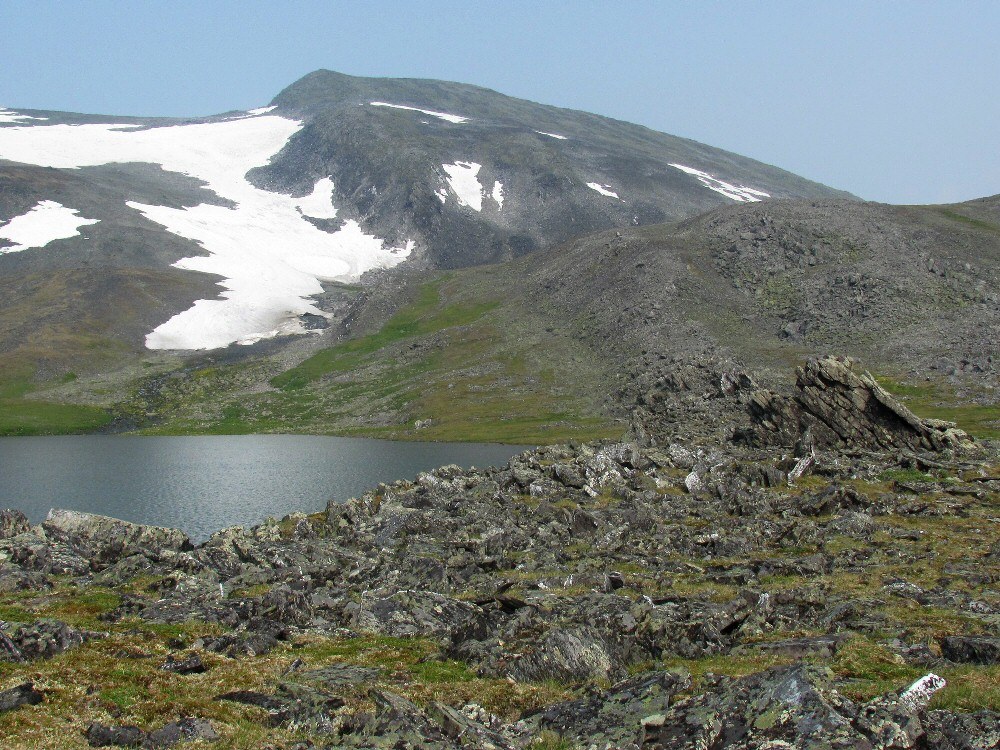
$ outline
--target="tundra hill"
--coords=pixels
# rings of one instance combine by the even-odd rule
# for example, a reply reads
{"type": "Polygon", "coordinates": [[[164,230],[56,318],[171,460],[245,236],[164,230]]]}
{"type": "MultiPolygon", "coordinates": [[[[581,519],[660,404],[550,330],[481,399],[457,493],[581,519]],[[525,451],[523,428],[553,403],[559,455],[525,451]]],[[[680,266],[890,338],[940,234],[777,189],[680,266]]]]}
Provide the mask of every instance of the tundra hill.
{"type": "Polygon", "coordinates": [[[600,233],[510,262],[439,274],[392,275],[362,290],[340,330],[343,340],[287,368],[287,358],[273,357],[235,363],[217,354],[170,378],[151,380],[126,408],[145,428],[169,432],[303,431],[405,437],[552,442],[567,438],[618,435],[629,428],[686,438],[728,436],[745,415],[746,403],[723,397],[721,382],[739,383],[741,370],[762,386],[783,388],[795,364],[813,354],[834,353],[855,357],[923,416],[953,419],[978,436],[998,436],[997,377],[1000,353],[995,335],[1000,319],[1000,226],[985,219],[990,200],[945,206],[894,206],[846,201],[774,201],[721,208],[681,222],[600,233]]]}
{"type": "Polygon", "coordinates": [[[608,118],[518,100],[479,87],[439,81],[357,78],[320,70],[289,86],[266,107],[203,118],[153,119],[0,109],[0,344],[3,394],[17,394],[60,379],[122,371],[117,383],[135,376],[141,359],[157,370],[180,367],[187,352],[307,332],[336,323],[364,272],[391,267],[441,270],[510,259],[601,229],[678,220],[724,204],[780,198],[828,198],[845,194],[738,155],[608,118]]]}

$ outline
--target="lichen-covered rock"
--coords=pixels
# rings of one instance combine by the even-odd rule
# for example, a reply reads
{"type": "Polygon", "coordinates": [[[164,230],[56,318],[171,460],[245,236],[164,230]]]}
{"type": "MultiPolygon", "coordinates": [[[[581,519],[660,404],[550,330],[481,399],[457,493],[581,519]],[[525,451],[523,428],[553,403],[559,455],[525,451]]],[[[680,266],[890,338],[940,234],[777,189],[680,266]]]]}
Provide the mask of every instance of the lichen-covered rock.
{"type": "Polygon", "coordinates": [[[528,718],[527,723],[532,729],[552,731],[573,744],[601,750],[637,750],[643,737],[643,724],[645,720],[652,720],[668,711],[670,702],[677,693],[689,687],[692,681],[686,673],[657,672],[633,677],[614,685],[609,689],[581,699],[553,705],[528,718]]]}
{"type": "Polygon", "coordinates": [[[952,423],[919,418],[892,396],[867,373],[854,373],[851,359],[826,356],[811,359],[797,369],[796,391],[790,398],[764,390],[754,392],[748,407],[756,428],[754,434],[759,443],[793,445],[803,433],[809,432],[816,447],[824,448],[848,446],[876,450],[893,450],[903,448],[920,451],[935,451],[973,447],[972,439],[952,423]]]}
{"type": "Polygon", "coordinates": [[[99,564],[109,564],[134,554],[155,556],[165,551],[177,552],[191,549],[192,545],[187,535],[177,529],[140,525],[104,516],[63,509],[52,509],[42,526],[47,537],[67,544],[79,553],[99,564]]]}
{"type": "Polygon", "coordinates": [[[832,674],[824,669],[803,665],[775,668],[739,679],[720,677],[708,682],[696,695],[680,700],[664,713],[644,720],[643,750],[684,750],[709,747],[726,748],[730,750],[761,750],[778,747],[809,748],[859,748],[879,750],[918,748],[925,735],[916,707],[892,695],[859,705],[841,696],[831,685],[832,674]]]}
{"type": "Polygon", "coordinates": [[[452,643],[484,638],[489,624],[481,608],[471,603],[461,601],[428,591],[400,591],[388,596],[370,595],[362,600],[355,610],[354,626],[359,629],[391,636],[401,637],[418,635],[446,639],[452,643]]]}
{"type": "Polygon", "coordinates": [[[0,509],[0,540],[12,538],[21,534],[29,532],[31,527],[26,516],[20,510],[12,509],[0,509]]]}
{"type": "Polygon", "coordinates": [[[588,627],[554,628],[547,633],[535,647],[524,653],[514,656],[504,672],[515,680],[536,682],[550,680],[573,682],[583,682],[601,680],[615,680],[625,675],[624,663],[616,652],[597,631],[588,627]]]}
{"type": "Polygon", "coordinates": [[[29,660],[33,659],[50,658],[69,649],[77,647],[90,640],[106,637],[104,633],[76,629],[61,621],[49,619],[42,619],[33,623],[19,626],[10,634],[10,641],[15,645],[22,657],[29,660]]]}

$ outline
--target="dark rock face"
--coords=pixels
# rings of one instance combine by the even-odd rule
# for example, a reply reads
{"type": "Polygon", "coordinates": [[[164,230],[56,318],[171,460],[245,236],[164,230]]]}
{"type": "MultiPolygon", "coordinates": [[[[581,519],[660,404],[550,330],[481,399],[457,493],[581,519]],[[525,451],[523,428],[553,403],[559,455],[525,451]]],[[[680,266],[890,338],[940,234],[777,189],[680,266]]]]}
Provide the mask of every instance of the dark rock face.
{"type": "Polygon", "coordinates": [[[85,737],[91,747],[122,747],[141,748],[148,750],[171,747],[179,743],[200,740],[207,742],[215,742],[220,738],[209,721],[202,719],[186,717],[151,732],[147,732],[138,727],[129,725],[119,726],[106,726],[99,723],[92,723],[85,732],[85,737]]]}
{"type": "Polygon", "coordinates": [[[830,357],[813,358],[797,370],[796,393],[789,399],[767,391],[756,391],[750,403],[750,413],[759,429],[757,433],[760,442],[792,445],[804,434],[810,434],[814,445],[825,448],[849,446],[873,450],[901,449],[938,451],[972,446],[969,437],[952,423],[918,418],[895,399],[868,374],[855,374],[848,359],[830,357]]]}
{"type": "Polygon", "coordinates": [[[218,734],[207,720],[187,717],[168,724],[161,728],[150,733],[146,745],[152,748],[158,748],[171,747],[177,743],[198,740],[202,740],[206,742],[213,742],[219,739],[218,734]]]}
{"type": "Polygon", "coordinates": [[[149,735],[137,726],[107,726],[97,723],[92,723],[84,733],[89,745],[93,747],[141,747],[149,735]]]}

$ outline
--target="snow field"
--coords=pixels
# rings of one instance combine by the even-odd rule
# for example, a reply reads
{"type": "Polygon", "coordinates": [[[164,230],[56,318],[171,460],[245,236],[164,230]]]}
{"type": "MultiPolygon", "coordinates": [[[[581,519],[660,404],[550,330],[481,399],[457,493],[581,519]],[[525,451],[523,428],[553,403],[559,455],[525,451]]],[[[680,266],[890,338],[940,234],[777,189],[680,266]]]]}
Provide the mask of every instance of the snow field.
{"type": "Polygon", "coordinates": [[[491,195],[494,200],[497,204],[500,211],[503,207],[504,196],[503,185],[500,181],[495,181],[491,195]]]}
{"type": "Polygon", "coordinates": [[[417,108],[408,106],[375,101],[377,102],[370,102],[371,106],[385,107],[418,112],[444,120],[456,124],[468,122],[471,118],[451,114],[417,108]]]}
{"type": "Polygon", "coordinates": [[[739,202],[758,202],[763,198],[772,197],[768,193],[741,185],[737,186],[719,179],[708,173],[681,164],[671,163],[671,166],[695,177],[706,187],[739,202]]]}
{"type": "Polygon", "coordinates": [[[324,314],[307,298],[322,291],[321,281],[351,281],[374,267],[392,267],[406,259],[414,245],[388,249],[381,239],[364,233],[356,221],[348,221],[334,233],[323,232],[305,218],[335,218],[337,209],[332,205],[333,183],[328,177],[318,181],[309,197],[297,198],[256,188],[245,178],[249,169],[266,164],[302,126],[298,121],[266,115],[225,121],[134,130],[139,126],[101,125],[10,127],[0,129],[0,158],[47,167],[74,168],[112,163],[147,162],[202,180],[211,191],[235,204],[234,208],[204,204],[179,209],[133,202],[126,204],[173,233],[201,244],[210,255],[180,259],[175,267],[221,275],[222,300],[203,300],[159,326],[145,338],[148,349],[213,349],[236,343],[247,343],[280,334],[307,332],[297,317],[303,313],[324,314]]]}
{"type": "Polygon", "coordinates": [[[587,187],[588,187],[604,196],[611,197],[621,200],[618,194],[610,189],[610,185],[602,185],[595,182],[586,183],[587,187]]]}
{"type": "Polygon", "coordinates": [[[18,252],[33,248],[41,248],[55,240],[69,238],[80,234],[79,227],[96,224],[100,220],[81,217],[78,210],[65,207],[58,202],[46,200],[40,202],[25,214],[13,218],[0,228],[0,238],[12,241],[15,245],[7,247],[0,247],[0,254],[18,252]]]}
{"type": "Polygon", "coordinates": [[[15,123],[26,120],[46,120],[49,118],[41,118],[18,114],[14,111],[1,107],[0,108],[0,123],[15,123]]]}
{"type": "Polygon", "coordinates": [[[479,181],[477,176],[482,166],[475,162],[467,162],[459,161],[452,164],[443,164],[442,167],[448,175],[447,180],[450,187],[457,197],[460,205],[470,207],[481,213],[482,207],[483,187],[479,181]]]}

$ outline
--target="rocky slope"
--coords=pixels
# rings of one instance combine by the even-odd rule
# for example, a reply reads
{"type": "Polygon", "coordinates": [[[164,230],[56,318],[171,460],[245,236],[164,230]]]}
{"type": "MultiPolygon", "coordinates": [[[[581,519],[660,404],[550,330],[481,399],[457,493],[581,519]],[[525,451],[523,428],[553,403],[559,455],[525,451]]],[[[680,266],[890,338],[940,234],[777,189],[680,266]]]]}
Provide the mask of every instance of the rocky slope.
{"type": "Polygon", "coordinates": [[[342,325],[319,339],[331,345],[301,362],[266,360],[229,366],[218,356],[164,382],[155,402],[140,398],[129,407],[147,416],[146,427],[185,431],[326,431],[440,439],[498,439],[527,442],[621,434],[634,419],[684,440],[730,429],[733,421],[718,384],[735,371],[780,394],[792,386],[794,366],[807,357],[830,352],[855,357],[888,388],[923,415],[956,420],[980,436],[1000,436],[997,392],[1000,351],[994,332],[1000,325],[1000,226],[985,219],[996,198],[949,206],[901,207],[851,202],[783,201],[722,208],[682,222],[592,235],[509,263],[467,269],[444,277],[391,274],[359,291],[342,325]]]}
{"type": "MultiPolygon", "coordinates": [[[[221,531],[197,547],[177,532],[60,511],[34,529],[16,512],[4,512],[0,526],[0,639],[8,664],[0,664],[0,727],[14,747],[161,746],[198,738],[234,747],[503,748],[770,748],[777,747],[994,748],[1000,744],[998,543],[1000,453],[942,425],[919,420],[865,379],[852,380],[842,362],[821,359],[803,368],[798,409],[829,425],[854,424],[873,439],[842,443],[803,417],[787,439],[696,444],[643,440],[548,446],[524,453],[502,468],[464,471],[452,466],[385,486],[318,514],[221,531]],[[808,393],[821,376],[832,395],[818,399],[808,393]]],[[[776,422],[747,409],[742,434],[776,422]]],[[[769,403],[757,390],[752,403],[769,403]]]]}

